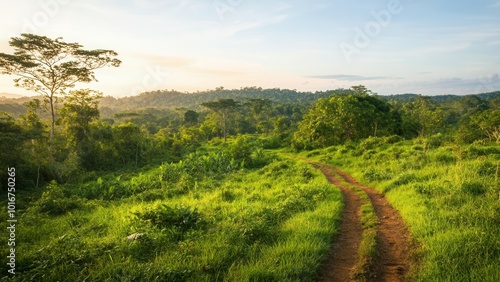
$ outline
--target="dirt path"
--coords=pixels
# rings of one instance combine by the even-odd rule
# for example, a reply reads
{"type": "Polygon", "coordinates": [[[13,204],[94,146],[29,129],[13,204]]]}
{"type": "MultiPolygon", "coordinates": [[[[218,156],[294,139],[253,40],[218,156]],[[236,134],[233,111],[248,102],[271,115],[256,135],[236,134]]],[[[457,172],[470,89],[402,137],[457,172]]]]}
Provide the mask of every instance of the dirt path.
{"type": "Polygon", "coordinates": [[[357,261],[357,249],[361,240],[362,231],[359,221],[359,214],[360,200],[352,190],[343,186],[338,177],[342,177],[346,182],[365,191],[369,197],[380,222],[377,228],[377,256],[374,260],[373,271],[370,275],[369,281],[405,281],[405,275],[409,268],[410,236],[402,218],[398,213],[379,192],[360,184],[350,175],[337,169],[321,164],[310,162],[313,166],[321,171],[329,181],[341,189],[344,196],[345,208],[343,212],[340,233],[332,247],[329,257],[323,268],[319,281],[352,281],[351,271],[357,261]]]}
{"type": "Polygon", "coordinates": [[[321,271],[321,275],[318,281],[324,282],[329,281],[350,281],[353,270],[359,258],[358,250],[362,237],[362,228],[360,222],[360,199],[351,189],[344,187],[338,179],[328,172],[328,168],[324,166],[315,163],[311,163],[315,168],[320,170],[327,178],[327,179],[341,190],[344,201],[344,207],[341,220],[341,224],[339,230],[339,235],[335,238],[327,260],[324,264],[321,271]]]}

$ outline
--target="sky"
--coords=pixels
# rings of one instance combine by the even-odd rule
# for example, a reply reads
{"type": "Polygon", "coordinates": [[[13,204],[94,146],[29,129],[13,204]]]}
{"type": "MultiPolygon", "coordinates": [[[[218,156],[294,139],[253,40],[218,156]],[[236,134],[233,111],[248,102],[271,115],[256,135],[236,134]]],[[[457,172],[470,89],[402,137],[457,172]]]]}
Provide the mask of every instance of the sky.
{"type": "MultiPolygon", "coordinates": [[[[202,91],[222,86],[227,89],[255,86],[265,88],[282,88],[313,92],[344,88],[361,84],[381,95],[408,93],[428,95],[454,94],[461,95],[488,92],[500,90],[500,0],[453,1],[407,0],[362,0],[358,1],[296,0],[283,1],[263,0],[30,0],[0,1],[0,52],[13,53],[8,40],[23,33],[32,33],[79,43],[86,49],[108,49],[116,51],[123,64],[118,68],[109,67],[95,71],[98,82],[77,85],[78,88],[89,88],[103,92],[107,96],[123,97],[136,95],[142,92],[166,89],[187,92],[202,91]]],[[[33,93],[14,87],[13,76],[0,75],[0,92],[28,95],[33,93]]]]}

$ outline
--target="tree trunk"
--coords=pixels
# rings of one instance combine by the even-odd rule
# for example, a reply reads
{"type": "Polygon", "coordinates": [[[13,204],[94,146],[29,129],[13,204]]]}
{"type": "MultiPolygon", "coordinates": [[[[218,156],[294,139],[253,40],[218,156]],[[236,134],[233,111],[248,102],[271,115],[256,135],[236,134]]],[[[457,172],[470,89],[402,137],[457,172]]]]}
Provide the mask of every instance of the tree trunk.
{"type": "Polygon", "coordinates": [[[53,95],[52,93],[49,97],[49,101],[51,113],[51,120],[50,137],[51,142],[54,138],[55,119],[55,114],[54,99],[53,95]]]}
{"type": "Polygon", "coordinates": [[[227,118],[225,114],[222,116],[223,120],[223,132],[224,142],[228,141],[227,140],[227,118]]]}

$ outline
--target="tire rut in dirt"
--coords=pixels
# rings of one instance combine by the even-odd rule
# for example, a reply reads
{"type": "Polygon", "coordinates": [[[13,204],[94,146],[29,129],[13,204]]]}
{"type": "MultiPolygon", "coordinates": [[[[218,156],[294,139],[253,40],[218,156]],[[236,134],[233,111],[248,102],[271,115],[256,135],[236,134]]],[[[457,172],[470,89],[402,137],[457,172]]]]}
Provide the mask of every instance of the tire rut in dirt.
{"type": "Polygon", "coordinates": [[[388,201],[382,194],[375,190],[360,184],[350,175],[335,168],[331,168],[336,174],[341,176],[346,182],[365,191],[368,195],[379,220],[379,224],[377,227],[377,250],[378,256],[375,258],[373,268],[375,272],[369,281],[405,281],[405,276],[409,269],[410,237],[408,228],[406,227],[402,218],[397,211],[392,207],[388,201]]]}
{"type": "Polygon", "coordinates": [[[311,163],[314,167],[322,172],[330,182],[339,188],[342,193],[344,201],[344,208],[342,213],[342,217],[338,235],[333,239],[333,243],[329,252],[328,257],[321,269],[321,273],[318,281],[324,282],[329,281],[352,281],[351,277],[354,268],[359,259],[358,250],[362,237],[362,228],[360,222],[360,199],[352,190],[343,186],[340,181],[327,171],[327,167],[315,163],[311,163]]]}

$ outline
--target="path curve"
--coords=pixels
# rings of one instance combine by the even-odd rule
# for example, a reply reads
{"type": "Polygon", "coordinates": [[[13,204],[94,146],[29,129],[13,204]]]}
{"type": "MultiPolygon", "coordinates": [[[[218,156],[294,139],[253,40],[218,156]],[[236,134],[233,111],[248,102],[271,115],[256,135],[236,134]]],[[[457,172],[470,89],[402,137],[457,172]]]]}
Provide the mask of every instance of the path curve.
{"type": "Polygon", "coordinates": [[[351,271],[357,261],[352,262],[352,254],[344,254],[347,247],[353,253],[352,244],[356,245],[355,250],[357,258],[357,249],[361,240],[361,226],[359,222],[359,199],[351,189],[344,187],[338,177],[342,177],[346,182],[365,191],[369,197],[372,204],[377,215],[379,223],[377,227],[377,256],[374,260],[373,269],[374,273],[370,273],[368,281],[406,281],[405,277],[410,267],[410,261],[409,257],[411,242],[409,231],[399,213],[394,209],[383,195],[375,190],[360,184],[350,175],[338,169],[308,160],[315,168],[320,170],[330,182],[341,189],[344,196],[345,207],[343,212],[339,235],[333,244],[329,257],[323,266],[319,281],[353,281],[351,275],[351,271]],[[348,273],[343,265],[348,261],[350,265],[348,273]],[[353,207],[358,210],[354,212],[357,216],[357,220],[352,216],[353,212],[353,207]],[[360,230],[348,225],[357,224],[360,230]]]}

